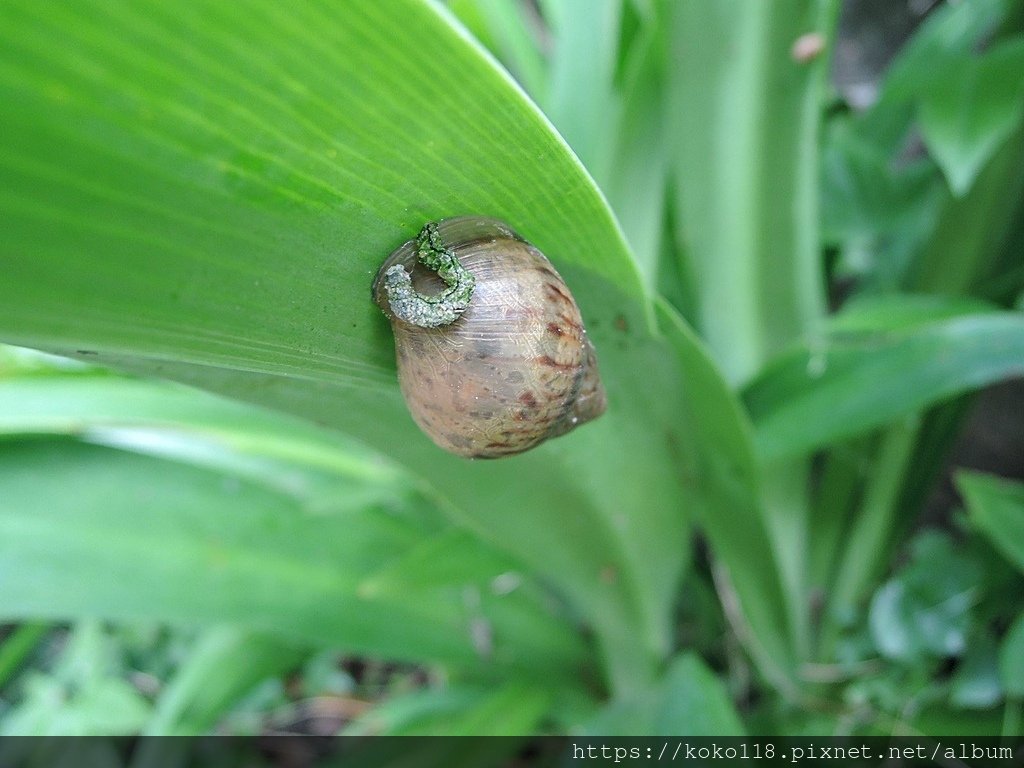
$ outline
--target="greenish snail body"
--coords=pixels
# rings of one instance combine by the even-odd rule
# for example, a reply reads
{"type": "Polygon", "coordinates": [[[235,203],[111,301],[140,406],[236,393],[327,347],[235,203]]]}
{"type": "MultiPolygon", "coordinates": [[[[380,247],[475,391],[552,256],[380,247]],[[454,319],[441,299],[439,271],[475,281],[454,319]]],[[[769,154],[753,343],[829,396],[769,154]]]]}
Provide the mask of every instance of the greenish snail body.
{"type": "Polygon", "coordinates": [[[416,238],[403,244],[382,264],[373,285],[374,299],[391,321],[395,339],[399,385],[414,420],[438,446],[457,455],[474,458],[493,458],[519,453],[602,415],[607,399],[599,377],[595,353],[572,295],[547,258],[500,220],[481,217],[458,217],[427,224],[416,238]]]}

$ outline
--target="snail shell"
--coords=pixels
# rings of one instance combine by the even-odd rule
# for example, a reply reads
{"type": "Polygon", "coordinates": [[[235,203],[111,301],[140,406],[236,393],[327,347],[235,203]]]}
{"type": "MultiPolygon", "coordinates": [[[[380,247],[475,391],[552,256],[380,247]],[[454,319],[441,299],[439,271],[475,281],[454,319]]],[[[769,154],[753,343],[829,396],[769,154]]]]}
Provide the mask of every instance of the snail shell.
{"type": "Polygon", "coordinates": [[[414,420],[439,447],[464,457],[493,458],[522,452],[603,414],[607,399],[600,380],[594,350],[586,334],[579,310],[565,283],[545,256],[499,220],[480,217],[457,217],[427,225],[416,240],[410,240],[393,252],[380,268],[373,289],[375,301],[393,323],[400,388],[414,420]],[[397,263],[412,275],[412,286],[420,295],[435,296],[446,291],[446,284],[418,258],[418,245],[430,230],[476,281],[466,308],[448,326],[420,327],[398,317],[392,307],[386,275],[397,263]]]}

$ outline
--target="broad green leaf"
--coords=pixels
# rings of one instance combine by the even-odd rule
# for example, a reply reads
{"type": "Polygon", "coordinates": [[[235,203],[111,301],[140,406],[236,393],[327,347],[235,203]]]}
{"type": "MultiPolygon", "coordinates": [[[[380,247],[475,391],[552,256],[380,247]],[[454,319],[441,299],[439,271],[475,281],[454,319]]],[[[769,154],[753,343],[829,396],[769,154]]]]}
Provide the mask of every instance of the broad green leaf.
{"type": "Polygon", "coordinates": [[[700,290],[699,329],[732,384],[744,381],[758,369],[769,355],[806,333],[814,333],[824,312],[819,237],[817,136],[828,55],[820,55],[813,63],[799,62],[790,55],[795,40],[814,31],[829,39],[839,3],[828,0],[783,0],[769,4],[756,0],[722,0],[718,2],[670,2],[673,15],[670,52],[671,135],[675,137],[674,182],[680,191],[676,220],[684,273],[692,273],[700,290]]]}
{"type": "Polygon", "coordinates": [[[549,84],[549,74],[542,54],[539,36],[540,19],[532,17],[534,13],[533,7],[527,4],[509,3],[504,0],[450,0],[449,7],[474,35],[509,69],[533,100],[539,103],[545,103],[549,84]]]}
{"type": "MultiPolygon", "coordinates": [[[[412,469],[446,500],[452,520],[499,546],[571,599],[596,631],[616,688],[643,684],[668,648],[671,599],[686,562],[685,511],[693,502],[681,485],[666,434],[681,434],[676,395],[681,374],[667,346],[654,335],[651,306],[610,211],[593,183],[535,106],[439,6],[417,0],[365,0],[336,6],[289,8],[268,0],[237,6],[205,0],[181,14],[151,0],[135,4],[42,4],[20,0],[0,9],[6,42],[0,55],[0,214],[5,224],[0,256],[0,339],[186,383],[298,415],[350,435],[412,469]],[[552,258],[581,305],[610,396],[610,411],[601,420],[523,456],[492,462],[469,462],[441,453],[414,427],[395,382],[393,345],[387,323],[368,296],[380,260],[429,220],[462,213],[501,216],[552,258]]],[[[698,449],[679,439],[684,454],[698,449]]]]}
{"type": "MultiPolygon", "coordinates": [[[[94,442],[227,472],[289,497],[305,513],[339,515],[376,505],[384,514],[399,516],[425,537],[384,567],[383,575],[370,568],[363,573],[356,590],[362,597],[378,597],[387,589],[400,598],[413,585],[420,589],[442,585],[504,594],[531,589],[531,581],[515,571],[515,562],[483,545],[474,536],[438,525],[438,518],[429,508],[412,500],[408,481],[395,471],[339,437],[291,419],[169,384],[65,373],[58,367],[49,376],[0,380],[0,434],[69,434],[94,442]],[[443,541],[443,549],[428,546],[443,541]]],[[[478,606],[467,613],[470,632],[487,633],[490,626],[478,606]]],[[[178,712],[173,709],[152,727],[165,730],[174,725],[178,712]]],[[[185,722],[185,732],[202,731],[206,726],[185,722]]],[[[488,636],[474,642],[488,642],[488,636]]]]}
{"type": "Polygon", "coordinates": [[[142,730],[145,735],[196,735],[208,733],[229,708],[261,681],[287,672],[298,665],[310,652],[300,645],[230,627],[219,627],[204,633],[190,650],[189,654],[161,692],[151,717],[142,730]]]}
{"type": "Polygon", "coordinates": [[[988,538],[992,546],[1024,573],[1024,484],[976,472],[959,472],[956,478],[956,483],[964,497],[970,517],[976,527],[988,538]]]}
{"type": "Polygon", "coordinates": [[[930,656],[937,658],[963,655],[967,646],[967,635],[972,623],[972,611],[980,585],[981,573],[977,563],[955,550],[948,536],[931,530],[919,535],[911,545],[911,563],[876,592],[870,605],[869,620],[872,637],[878,650],[888,658],[911,661],[930,656]]]}
{"type": "Polygon", "coordinates": [[[113,619],[148,619],[193,626],[230,623],[302,642],[403,659],[444,662],[479,670],[514,664],[563,675],[580,657],[579,641],[571,631],[532,609],[514,605],[517,595],[484,596],[476,610],[493,628],[493,642],[484,650],[475,641],[460,593],[409,587],[405,594],[376,600],[357,595],[361,579],[419,541],[421,528],[381,509],[364,508],[337,515],[308,515],[290,498],[246,479],[138,455],[62,441],[0,442],[0,581],[5,587],[0,619],[28,617],[58,618],[100,616],[113,619]]]}
{"type": "MultiPolygon", "coordinates": [[[[695,504],[694,490],[678,485],[679,462],[687,462],[696,445],[682,439],[686,431],[676,397],[657,397],[648,384],[662,374],[678,378],[675,355],[668,355],[660,344],[649,339],[642,348],[608,350],[640,361],[624,381],[606,380],[611,397],[618,401],[620,409],[586,428],[595,441],[577,441],[575,451],[560,451],[558,442],[516,459],[469,464],[431,449],[432,468],[445,468],[455,484],[443,488],[459,505],[448,510],[455,522],[502,549],[512,551],[530,570],[551,575],[586,607],[592,620],[608,633],[606,653],[631,653],[632,663],[641,663],[635,644],[638,640],[659,651],[667,641],[667,612],[685,553],[679,546],[685,529],[676,504],[695,504]],[[639,606],[654,623],[646,634],[638,636],[634,623],[621,623],[639,606]],[[633,525],[621,510],[643,509],[645,525],[633,525]],[[673,504],[653,502],[668,484],[673,504]],[[647,590],[635,578],[658,578],[647,590]],[[635,588],[647,606],[631,602],[635,588]],[[602,462],[612,462],[614,467],[598,474],[602,462]],[[637,430],[649,420],[658,427],[637,430]]],[[[269,377],[219,371],[214,381],[225,391],[259,389],[264,401],[283,410],[300,410],[325,421],[331,419],[335,409],[300,383],[269,377]]],[[[210,369],[175,365],[175,378],[210,385],[210,369]]],[[[393,445],[392,454],[414,446],[409,442],[393,445]]],[[[631,338],[628,321],[617,331],[624,338],[631,338]]],[[[692,338],[684,337],[682,344],[694,344],[692,338]]],[[[632,676],[624,685],[640,681],[632,676]]]]}
{"type": "Polygon", "coordinates": [[[914,324],[905,330],[883,328],[875,333],[831,334],[822,345],[804,346],[779,356],[743,393],[757,432],[756,445],[761,456],[774,457],[807,452],[914,413],[944,398],[1024,373],[1024,316],[1019,313],[990,313],[969,315],[923,324],[914,324]]]}
{"type": "Polygon", "coordinates": [[[745,731],[724,684],[704,663],[698,655],[685,654],[674,661],[661,682],[636,700],[613,703],[586,726],[585,733],[597,736],[742,736],[745,731]]]}
{"type": "Polygon", "coordinates": [[[332,514],[377,503],[400,509],[414,487],[403,472],[340,435],[318,429],[295,418],[241,404],[173,384],[134,380],[106,375],[84,376],[72,372],[49,375],[0,379],[0,435],[50,434],[77,437],[92,442],[162,457],[243,476],[293,498],[310,513],[332,514]]]}
{"type": "Polygon", "coordinates": [[[1015,697],[1019,699],[1024,698],[1024,614],[1020,614],[1017,618],[1003,639],[1000,650],[999,665],[1001,682],[1008,696],[1015,697]]]}
{"type": "Polygon", "coordinates": [[[543,0],[541,5],[552,32],[552,54],[550,66],[550,91],[545,111],[596,180],[600,183],[608,180],[614,155],[614,139],[621,108],[614,84],[619,56],[623,0],[543,0]]]}
{"type": "Polygon", "coordinates": [[[927,91],[920,106],[920,117],[923,136],[931,152],[942,169],[954,193],[959,197],[968,190],[983,166],[1020,123],[1024,112],[1024,39],[1003,42],[980,57],[962,56],[949,62],[940,81],[927,91]]]}

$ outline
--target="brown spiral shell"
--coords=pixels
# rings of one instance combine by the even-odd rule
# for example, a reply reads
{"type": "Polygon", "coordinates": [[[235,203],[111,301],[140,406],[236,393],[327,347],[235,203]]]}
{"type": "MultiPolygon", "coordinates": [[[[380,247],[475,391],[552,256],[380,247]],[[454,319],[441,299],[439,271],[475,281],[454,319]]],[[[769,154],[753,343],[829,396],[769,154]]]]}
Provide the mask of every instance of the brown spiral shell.
{"type": "Polygon", "coordinates": [[[567,286],[546,257],[500,220],[481,217],[457,217],[436,222],[442,240],[477,281],[468,308],[449,326],[422,328],[399,319],[391,312],[382,277],[388,268],[400,263],[412,276],[413,287],[422,294],[437,294],[444,286],[438,276],[418,262],[415,241],[409,240],[392,253],[381,267],[373,286],[374,299],[391,321],[395,338],[399,385],[414,420],[438,446],[457,455],[474,458],[491,458],[520,453],[603,414],[607,399],[599,377],[595,353],[584,328],[580,312],[567,286]]]}

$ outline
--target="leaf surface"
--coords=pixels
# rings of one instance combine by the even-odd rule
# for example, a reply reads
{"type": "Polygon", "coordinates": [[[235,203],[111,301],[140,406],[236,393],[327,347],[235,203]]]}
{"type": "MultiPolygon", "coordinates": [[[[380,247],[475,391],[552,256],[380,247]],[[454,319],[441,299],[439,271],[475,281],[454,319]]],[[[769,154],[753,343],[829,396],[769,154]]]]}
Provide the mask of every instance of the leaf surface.
{"type": "Polygon", "coordinates": [[[761,456],[771,457],[806,452],[864,432],[920,410],[944,398],[1024,373],[1024,314],[991,312],[965,315],[923,323],[911,313],[906,316],[907,324],[902,330],[892,327],[892,318],[879,317],[881,325],[876,332],[831,333],[822,345],[803,345],[779,357],[743,392],[757,432],[756,443],[761,456]]]}
{"type": "Polygon", "coordinates": [[[672,594],[686,564],[686,501],[665,433],[678,430],[678,367],[654,330],[652,308],[611,212],[576,158],[504,71],[437,5],[416,0],[389,0],[292,9],[264,0],[242,7],[206,0],[181,13],[153,1],[119,6],[98,1],[72,5],[12,2],[0,9],[6,44],[0,57],[0,212],[4,232],[0,253],[0,339],[185,383],[297,415],[346,433],[396,460],[430,483],[453,519],[541,574],[577,604],[597,631],[617,685],[627,687],[647,676],[668,646],[672,594]],[[597,422],[523,456],[496,462],[469,462],[441,453],[414,427],[397,390],[391,330],[370,297],[371,280],[384,257],[429,220],[466,213],[501,217],[553,259],[581,306],[610,396],[609,413],[597,422]]]}

